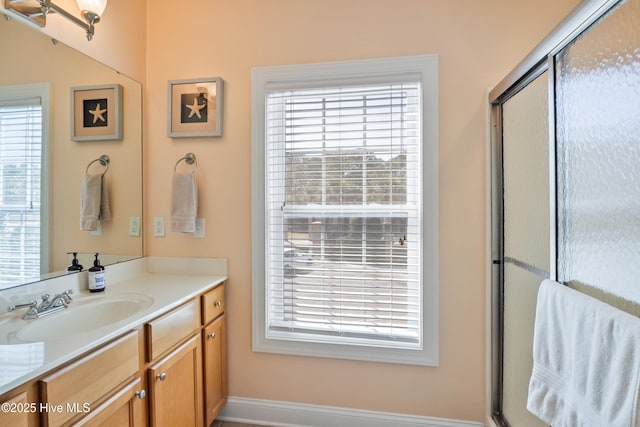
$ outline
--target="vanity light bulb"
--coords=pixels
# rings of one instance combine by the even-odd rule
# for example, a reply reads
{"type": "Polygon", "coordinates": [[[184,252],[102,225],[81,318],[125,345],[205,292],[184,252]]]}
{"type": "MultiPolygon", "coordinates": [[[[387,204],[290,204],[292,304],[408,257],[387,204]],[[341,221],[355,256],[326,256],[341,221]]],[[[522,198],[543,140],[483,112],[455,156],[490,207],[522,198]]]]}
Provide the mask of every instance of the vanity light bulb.
{"type": "Polygon", "coordinates": [[[107,4],[107,0],[76,0],[76,2],[81,11],[89,11],[94,13],[99,16],[102,16],[107,4]]]}

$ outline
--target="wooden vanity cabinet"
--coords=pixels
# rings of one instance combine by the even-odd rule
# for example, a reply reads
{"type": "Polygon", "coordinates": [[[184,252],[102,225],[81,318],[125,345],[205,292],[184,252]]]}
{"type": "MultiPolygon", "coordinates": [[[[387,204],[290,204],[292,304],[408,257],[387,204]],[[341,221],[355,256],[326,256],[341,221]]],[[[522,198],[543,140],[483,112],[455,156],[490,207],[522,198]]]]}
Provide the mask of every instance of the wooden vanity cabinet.
{"type": "Polygon", "coordinates": [[[225,304],[225,289],[223,284],[202,295],[202,322],[204,326],[202,334],[203,346],[204,405],[205,413],[205,426],[210,426],[227,402],[227,366],[226,323],[224,314],[225,304]]]}
{"type": "Polygon", "coordinates": [[[12,413],[0,412],[0,427],[24,427],[80,425],[109,427],[167,426],[210,426],[227,402],[227,358],[224,283],[144,324],[141,329],[129,332],[67,364],[0,396],[0,402],[25,405],[51,405],[55,411],[25,411],[12,413]]]}
{"type": "Polygon", "coordinates": [[[226,403],[227,390],[226,329],[224,313],[225,304],[223,283],[195,299],[146,324],[148,363],[148,379],[150,395],[149,417],[151,426],[210,426],[226,403]]]}
{"type": "Polygon", "coordinates": [[[226,328],[224,315],[222,315],[203,329],[203,353],[204,391],[205,422],[205,426],[211,425],[226,403],[227,399],[227,383],[226,342],[226,328]]]}
{"type": "Polygon", "coordinates": [[[203,425],[202,392],[202,361],[200,307],[200,302],[197,298],[146,324],[149,366],[147,370],[150,396],[149,418],[151,426],[194,426],[199,427],[203,425]]]}

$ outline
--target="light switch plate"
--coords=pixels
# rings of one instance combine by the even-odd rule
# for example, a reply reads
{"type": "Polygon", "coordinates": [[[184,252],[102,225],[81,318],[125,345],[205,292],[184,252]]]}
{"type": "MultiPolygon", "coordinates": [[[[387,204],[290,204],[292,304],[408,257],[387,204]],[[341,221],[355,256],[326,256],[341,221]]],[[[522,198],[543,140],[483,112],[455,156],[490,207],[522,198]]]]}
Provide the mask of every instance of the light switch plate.
{"type": "Polygon", "coordinates": [[[205,218],[196,218],[195,226],[195,230],[193,234],[194,239],[195,238],[204,238],[205,236],[205,218]]]}
{"type": "Polygon", "coordinates": [[[129,236],[135,237],[139,237],[140,235],[140,217],[130,217],[129,230],[129,236]]]}
{"type": "Polygon", "coordinates": [[[153,233],[154,237],[161,237],[165,236],[165,230],[164,217],[154,217],[153,220],[153,233]]]}

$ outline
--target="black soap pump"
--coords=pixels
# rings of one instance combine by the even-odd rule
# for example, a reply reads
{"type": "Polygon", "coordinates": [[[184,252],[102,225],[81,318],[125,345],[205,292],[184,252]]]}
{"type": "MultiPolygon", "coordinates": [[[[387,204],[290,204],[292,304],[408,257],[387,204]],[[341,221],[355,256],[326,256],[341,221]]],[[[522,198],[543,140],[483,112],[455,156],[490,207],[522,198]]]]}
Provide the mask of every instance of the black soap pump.
{"type": "Polygon", "coordinates": [[[100,265],[100,262],[98,258],[99,253],[95,253],[95,259],[92,267],[88,269],[88,287],[90,292],[101,292],[105,290],[105,270],[104,266],[100,265]]]}
{"type": "Polygon", "coordinates": [[[72,254],[73,256],[72,264],[67,267],[67,273],[75,273],[79,272],[83,270],[83,266],[80,264],[78,259],[77,258],[77,252],[69,252],[66,254],[72,254]]]}

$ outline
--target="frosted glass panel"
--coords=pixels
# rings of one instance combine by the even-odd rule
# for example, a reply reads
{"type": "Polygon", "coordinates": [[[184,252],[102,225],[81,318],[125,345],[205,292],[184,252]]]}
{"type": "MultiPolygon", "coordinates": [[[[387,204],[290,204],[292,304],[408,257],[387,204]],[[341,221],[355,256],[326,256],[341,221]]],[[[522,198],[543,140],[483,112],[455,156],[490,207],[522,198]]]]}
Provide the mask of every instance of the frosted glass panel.
{"type": "Polygon", "coordinates": [[[547,425],[526,410],[526,404],[529,380],[533,364],[532,357],[533,334],[537,294],[539,286],[542,280],[539,276],[511,264],[505,264],[504,277],[504,296],[505,300],[504,313],[503,385],[503,412],[506,418],[513,427],[542,427],[547,425]]]}
{"type": "Polygon", "coordinates": [[[640,30],[640,0],[629,0],[604,17],[560,53],[556,58],[558,173],[558,272],[560,280],[567,282],[572,281],[600,289],[634,302],[640,302],[640,30]]]}
{"type": "Polygon", "coordinates": [[[504,210],[504,255],[545,271],[549,271],[550,244],[549,219],[550,215],[549,198],[549,171],[548,76],[546,72],[503,104],[503,166],[504,210]]]}
{"type": "Polygon", "coordinates": [[[550,252],[549,156],[548,91],[548,74],[545,72],[502,105],[503,126],[503,157],[504,255],[505,259],[504,274],[503,389],[502,412],[511,425],[527,427],[545,426],[526,410],[526,401],[532,364],[533,327],[538,286],[543,278],[548,276],[550,252]]]}

